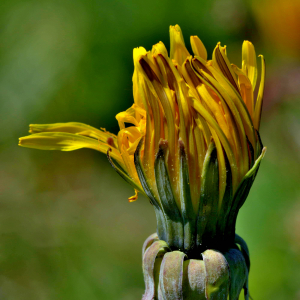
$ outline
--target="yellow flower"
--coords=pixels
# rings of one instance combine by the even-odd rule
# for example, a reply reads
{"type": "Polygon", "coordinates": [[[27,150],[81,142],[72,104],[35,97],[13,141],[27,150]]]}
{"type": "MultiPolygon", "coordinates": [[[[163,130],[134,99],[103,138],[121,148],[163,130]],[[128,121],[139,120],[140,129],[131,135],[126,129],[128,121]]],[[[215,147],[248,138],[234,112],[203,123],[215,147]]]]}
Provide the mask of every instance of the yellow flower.
{"type": "MultiPolygon", "coordinates": [[[[261,73],[257,96],[254,96],[257,82],[257,66],[255,50],[251,42],[245,41],[242,47],[242,63],[240,68],[230,63],[227,57],[226,48],[218,43],[213,52],[212,60],[207,60],[207,51],[198,36],[192,36],[190,40],[194,56],[186,49],[180,26],[170,26],[171,49],[169,54],[162,41],[155,45],[150,52],[141,47],[133,50],[134,63],[133,86],[134,103],[129,109],[116,115],[120,129],[117,136],[102,129],[100,130],[81,123],[64,123],[40,125],[30,125],[30,135],[20,139],[20,146],[49,150],[71,151],[81,148],[90,148],[107,154],[112,165],[121,176],[135,188],[136,194],[128,200],[137,200],[137,190],[147,195],[156,210],[158,221],[158,232],[161,226],[161,237],[169,234],[171,240],[179,236],[181,231],[192,230],[200,221],[198,216],[221,215],[227,220],[230,216],[230,210],[236,205],[234,210],[238,211],[244,200],[240,193],[250,189],[242,184],[251,177],[251,185],[256,174],[258,165],[264,153],[258,132],[260,124],[264,86],[265,68],[264,60],[261,55],[261,73]],[[172,231],[167,224],[170,218],[176,228],[172,231]],[[184,228],[186,224],[192,224],[190,229],[184,228]],[[235,200],[238,193],[240,201],[235,200]]],[[[183,243],[189,244],[189,240],[172,243],[179,249],[183,243]]],[[[189,239],[187,234],[183,234],[184,239],[189,239]]]]}

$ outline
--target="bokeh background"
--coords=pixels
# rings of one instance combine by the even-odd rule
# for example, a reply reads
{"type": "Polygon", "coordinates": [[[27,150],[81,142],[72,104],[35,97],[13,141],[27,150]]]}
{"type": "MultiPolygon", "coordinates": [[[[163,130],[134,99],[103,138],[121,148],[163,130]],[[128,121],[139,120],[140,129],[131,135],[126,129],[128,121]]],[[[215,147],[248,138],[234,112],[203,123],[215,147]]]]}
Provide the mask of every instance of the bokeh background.
{"type": "Polygon", "coordinates": [[[71,152],[47,152],[17,147],[17,137],[28,135],[28,124],[76,121],[117,132],[116,114],[132,105],[132,48],[139,46],[150,47],[161,40],[169,47],[168,25],[180,24],[188,45],[189,35],[199,35],[211,54],[216,43],[220,41],[228,46],[228,55],[232,62],[241,65],[241,47],[243,40],[248,39],[255,43],[257,54],[264,54],[267,64],[267,78],[261,129],[261,136],[268,149],[249,197],[239,214],[237,231],[248,243],[251,253],[250,291],[254,300],[266,299],[279,300],[300,299],[300,67],[300,2],[296,0],[214,0],[210,1],[190,0],[183,1],[89,0],[0,0],[0,129],[0,298],[6,300],[87,300],[129,300],[140,299],[144,289],[141,265],[141,246],[146,237],[155,231],[155,218],[153,210],[147,199],[141,196],[137,202],[128,203],[127,199],[134,192],[111,168],[104,155],[91,150],[82,150],[71,152]]]}

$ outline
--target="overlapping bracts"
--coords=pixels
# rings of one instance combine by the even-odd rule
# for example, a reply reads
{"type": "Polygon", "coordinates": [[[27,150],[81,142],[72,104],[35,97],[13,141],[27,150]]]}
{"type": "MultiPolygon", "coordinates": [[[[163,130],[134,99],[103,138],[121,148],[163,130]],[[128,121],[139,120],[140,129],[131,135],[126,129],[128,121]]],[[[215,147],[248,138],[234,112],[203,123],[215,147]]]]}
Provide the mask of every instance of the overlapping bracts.
{"type": "Polygon", "coordinates": [[[191,259],[184,253],[180,251],[171,251],[166,242],[158,239],[157,234],[153,234],[147,238],[143,246],[143,270],[146,289],[144,294],[142,300],[151,300],[155,299],[160,300],[193,300],[224,299],[235,300],[239,299],[240,293],[243,287],[245,300],[249,299],[248,283],[249,263],[249,254],[248,249],[244,241],[238,236],[236,236],[235,243],[232,248],[227,249],[222,252],[215,250],[209,249],[199,254],[197,259],[191,259]]]}

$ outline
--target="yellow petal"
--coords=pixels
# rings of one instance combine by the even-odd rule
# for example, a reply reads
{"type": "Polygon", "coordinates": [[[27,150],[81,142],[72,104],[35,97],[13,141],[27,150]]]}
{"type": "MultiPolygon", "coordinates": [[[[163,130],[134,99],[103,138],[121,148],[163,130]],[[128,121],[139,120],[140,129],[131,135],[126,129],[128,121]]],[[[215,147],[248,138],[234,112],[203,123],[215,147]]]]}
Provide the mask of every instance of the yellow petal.
{"type": "MultiPolygon", "coordinates": [[[[206,150],[207,150],[204,138],[204,134],[201,130],[196,122],[195,121],[194,132],[195,141],[197,152],[196,150],[198,157],[198,170],[201,177],[204,158],[205,158],[206,150]]],[[[199,192],[200,190],[200,178],[199,176],[198,180],[199,192]]]]}
{"type": "Polygon", "coordinates": [[[232,65],[234,72],[236,73],[238,77],[238,81],[241,93],[242,98],[244,101],[251,117],[253,121],[254,106],[253,93],[252,85],[249,78],[247,77],[243,71],[236,66],[234,65],[232,65]]]}
{"type": "Polygon", "coordinates": [[[236,135],[234,131],[233,136],[236,140],[236,145],[237,149],[236,150],[238,158],[237,159],[239,165],[241,176],[244,176],[247,171],[249,166],[248,157],[248,149],[246,136],[244,126],[239,112],[232,99],[227,92],[220,83],[207,73],[204,73],[207,79],[215,89],[216,94],[221,98],[223,98],[227,105],[235,121],[230,123],[238,132],[238,138],[235,137],[236,135]]]}
{"type": "Polygon", "coordinates": [[[148,151],[144,151],[143,163],[145,174],[148,180],[148,182],[152,189],[152,191],[159,199],[158,195],[156,185],[154,168],[151,166],[154,166],[155,156],[158,151],[159,143],[159,138],[155,143],[155,138],[159,137],[160,135],[160,131],[161,129],[159,127],[159,132],[155,132],[154,127],[153,121],[151,120],[151,116],[148,114],[147,116],[146,131],[145,137],[143,145],[145,150],[146,148],[147,150],[148,151]]]}
{"type": "Polygon", "coordinates": [[[193,101],[193,106],[198,113],[205,119],[208,124],[216,133],[222,145],[223,146],[229,161],[232,172],[232,176],[233,190],[235,191],[237,187],[238,181],[237,163],[231,147],[224,133],[218,124],[215,120],[201,104],[197,101],[193,101]]]}
{"type": "Polygon", "coordinates": [[[152,55],[162,54],[164,57],[168,57],[168,52],[165,46],[162,42],[160,42],[156,44],[152,47],[152,55]]]}
{"type": "MultiPolygon", "coordinates": [[[[101,152],[106,153],[110,146],[99,141],[93,138],[91,138],[77,134],[58,132],[45,132],[33,134],[29,136],[23,137],[19,139],[19,146],[38,149],[43,150],[50,150],[71,151],[83,148],[88,148],[96,150],[101,152]]],[[[117,149],[112,149],[111,156],[124,166],[119,153],[117,149]]]]}
{"type": "Polygon", "coordinates": [[[91,126],[87,125],[83,123],[73,122],[68,122],[66,123],[41,124],[31,124],[29,125],[30,129],[29,132],[31,133],[54,132],[61,132],[77,134],[94,138],[102,142],[106,143],[108,138],[113,138],[114,141],[116,141],[116,135],[109,132],[104,129],[100,130],[91,126]]]}
{"type": "Polygon", "coordinates": [[[226,77],[239,94],[240,93],[237,81],[236,76],[227,57],[226,52],[226,46],[222,47],[221,46],[219,42],[218,44],[215,48],[213,53],[213,57],[212,62],[214,67],[220,70],[222,74],[226,77]]]}
{"type": "Polygon", "coordinates": [[[190,88],[192,93],[197,94],[197,93],[195,90],[196,87],[201,84],[201,80],[198,78],[197,74],[194,69],[192,63],[192,56],[191,56],[187,58],[187,59],[184,63],[182,69],[182,74],[184,78],[185,82],[186,81],[190,88]]]}
{"type": "Polygon", "coordinates": [[[261,73],[261,77],[259,89],[257,98],[255,106],[254,119],[254,126],[256,130],[259,130],[260,124],[261,115],[262,109],[263,96],[264,92],[265,76],[265,61],[263,56],[261,55],[260,54],[261,60],[261,69],[262,67],[261,73]]]}
{"type": "Polygon", "coordinates": [[[136,65],[142,56],[146,55],[147,52],[145,48],[141,47],[137,47],[139,48],[134,48],[133,53],[133,57],[134,65],[136,65]]]}
{"type": "Polygon", "coordinates": [[[201,153],[197,154],[197,147],[196,143],[197,143],[193,128],[190,128],[189,132],[188,141],[188,146],[186,150],[188,151],[187,156],[188,154],[187,164],[188,162],[189,177],[189,181],[191,194],[191,198],[193,205],[194,211],[197,211],[200,194],[200,179],[201,173],[199,169],[199,163],[198,161],[200,157],[201,159],[201,153]]]}
{"type": "Polygon", "coordinates": [[[205,60],[207,60],[207,51],[204,45],[201,40],[200,40],[198,36],[191,36],[190,39],[191,46],[194,54],[196,56],[198,56],[204,59],[205,60]]]}
{"type": "MultiPolygon", "coordinates": [[[[226,167],[225,159],[221,141],[220,140],[218,135],[212,127],[211,129],[212,134],[217,150],[217,154],[219,170],[219,209],[220,209],[222,205],[222,201],[225,193],[226,187],[227,172],[226,167]]],[[[235,187],[233,184],[233,188],[235,191],[235,187]]]]}
{"type": "MultiPolygon", "coordinates": [[[[161,138],[164,138],[164,132],[163,123],[164,113],[159,101],[155,97],[146,84],[142,87],[145,94],[146,101],[147,105],[147,123],[146,128],[147,133],[145,143],[146,146],[152,145],[151,150],[153,157],[158,152],[159,142],[161,138]],[[154,139],[153,142],[152,140],[152,133],[154,139]],[[155,144],[151,144],[151,140],[152,142],[155,144]]],[[[148,157],[149,162],[153,158],[148,157]]]]}
{"type": "Polygon", "coordinates": [[[132,180],[139,186],[141,185],[136,170],[134,163],[134,156],[129,154],[125,146],[123,144],[121,150],[121,155],[123,159],[124,163],[126,167],[127,173],[132,180]]]}
{"type": "Polygon", "coordinates": [[[202,70],[210,74],[211,74],[208,68],[208,65],[210,65],[210,62],[205,61],[204,59],[198,56],[197,56],[192,59],[192,65],[195,71],[200,74],[202,70]]]}
{"type": "Polygon", "coordinates": [[[220,100],[213,97],[211,93],[212,93],[212,89],[210,91],[208,86],[204,84],[202,84],[197,87],[197,89],[200,95],[210,109],[213,114],[214,117],[222,130],[227,137],[229,136],[228,128],[225,117],[223,111],[218,102],[220,101],[220,100]]]}
{"type": "Polygon", "coordinates": [[[137,71],[135,68],[134,73],[132,78],[133,86],[133,94],[135,105],[136,103],[138,107],[144,108],[144,104],[143,101],[139,87],[139,80],[137,71]]]}
{"type": "Polygon", "coordinates": [[[121,130],[125,128],[125,123],[130,123],[136,126],[140,125],[139,124],[135,117],[135,112],[132,112],[132,114],[129,113],[128,110],[127,111],[118,113],[116,116],[116,118],[118,121],[119,126],[121,130]]]}
{"type": "Polygon", "coordinates": [[[252,43],[248,41],[244,41],[242,48],[242,68],[243,72],[247,75],[252,85],[253,92],[255,89],[257,78],[257,65],[256,58],[255,49],[252,43]]]}
{"type": "MultiPolygon", "coordinates": [[[[197,125],[203,135],[205,142],[205,147],[204,151],[206,154],[206,151],[211,140],[211,136],[212,136],[209,128],[204,118],[199,114],[195,117],[194,118],[197,125]]],[[[204,160],[204,155],[203,158],[204,160]]]]}
{"type": "Polygon", "coordinates": [[[251,117],[241,96],[231,84],[228,79],[219,72],[214,68],[213,67],[209,67],[210,72],[211,72],[217,81],[223,88],[230,97],[234,103],[241,117],[246,134],[255,152],[255,158],[256,156],[256,138],[253,123],[251,117]]]}
{"type": "Polygon", "coordinates": [[[181,29],[178,25],[174,25],[176,26],[170,26],[170,58],[173,59],[181,66],[188,56],[190,55],[188,51],[185,46],[184,40],[181,29]]]}
{"type": "MultiPolygon", "coordinates": [[[[163,112],[167,122],[167,137],[170,144],[176,149],[176,145],[177,141],[176,136],[176,129],[174,125],[175,123],[175,111],[173,98],[170,90],[162,86],[162,84],[158,78],[154,71],[151,67],[151,65],[146,57],[142,57],[139,62],[145,79],[150,90],[153,94],[155,98],[159,100],[163,109],[163,112]]],[[[170,150],[171,152],[171,156],[174,158],[175,154],[172,147],[170,150]]]]}

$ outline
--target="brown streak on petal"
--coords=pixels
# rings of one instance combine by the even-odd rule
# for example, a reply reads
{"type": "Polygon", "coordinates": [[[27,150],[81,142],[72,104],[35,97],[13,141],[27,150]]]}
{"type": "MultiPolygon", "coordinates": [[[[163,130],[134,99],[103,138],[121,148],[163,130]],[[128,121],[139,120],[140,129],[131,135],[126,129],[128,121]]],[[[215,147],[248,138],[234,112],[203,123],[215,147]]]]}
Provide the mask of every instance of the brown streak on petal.
{"type": "Polygon", "coordinates": [[[140,62],[140,64],[145,72],[150,81],[153,82],[155,80],[159,81],[159,80],[156,75],[146,61],[142,58],[141,58],[139,62],[140,62]]]}

